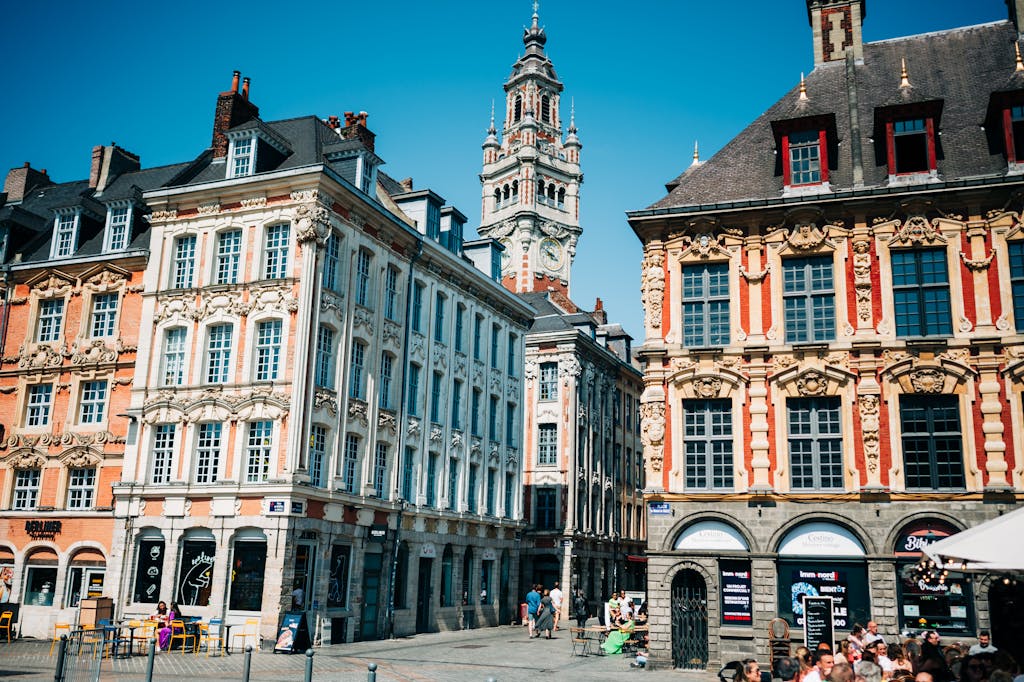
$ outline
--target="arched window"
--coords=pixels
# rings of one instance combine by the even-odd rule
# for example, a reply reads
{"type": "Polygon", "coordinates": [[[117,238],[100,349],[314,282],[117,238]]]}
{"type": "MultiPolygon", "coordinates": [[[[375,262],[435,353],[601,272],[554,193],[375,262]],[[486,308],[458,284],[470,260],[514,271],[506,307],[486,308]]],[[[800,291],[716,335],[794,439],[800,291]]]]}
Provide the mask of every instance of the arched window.
{"type": "Polygon", "coordinates": [[[545,93],[541,98],[541,118],[543,122],[547,123],[551,123],[550,113],[551,115],[550,106],[550,97],[545,93]]]}
{"type": "Polygon", "coordinates": [[[507,184],[503,186],[503,199],[507,201],[510,197],[510,188],[507,184]]]}
{"type": "Polygon", "coordinates": [[[229,598],[229,610],[260,611],[262,604],[267,547],[267,542],[263,531],[257,528],[242,528],[235,534],[230,577],[229,598]]]}
{"type": "Polygon", "coordinates": [[[553,184],[549,184],[547,189],[548,199],[552,202],[554,202],[556,197],[555,185],[553,184]]]}
{"type": "Polygon", "coordinates": [[[520,121],[522,114],[522,101],[521,96],[517,95],[514,100],[513,113],[513,121],[517,122],[520,121]]]}
{"type": "Polygon", "coordinates": [[[519,185],[518,180],[514,180],[511,186],[511,195],[513,200],[516,200],[518,197],[519,189],[519,185]]]}
{"type": "Polygon", "coordinates": [[[502,202],[501,189],[497,187],[494,191],[494,196],[495,208],[499,208],[502,202]]]}
{"type": "Polygon", "coordinates": [[[454,605],[452,592],[453,584],[453,551],[450,544],[445,547],[442,558],[441,577],[441,585],[440,606],[444,607],[454,605]]]}
{"type": "Polygon", "coordinates": [[[216,543],[213,533],[209,529],[198,527],[187,530],[181,544],[177,582],[172,599],[183,606],[195,606],[204,607],[209,605],[213,584],[213,571],[216,558],[216,543]]]}
{"type": "Polygon", "coordinates": [[[557,204],[559,208],[564,208],[565,202],[565,193],[566,193],[564,188],[559,188],[557,195],[557,204]]]}

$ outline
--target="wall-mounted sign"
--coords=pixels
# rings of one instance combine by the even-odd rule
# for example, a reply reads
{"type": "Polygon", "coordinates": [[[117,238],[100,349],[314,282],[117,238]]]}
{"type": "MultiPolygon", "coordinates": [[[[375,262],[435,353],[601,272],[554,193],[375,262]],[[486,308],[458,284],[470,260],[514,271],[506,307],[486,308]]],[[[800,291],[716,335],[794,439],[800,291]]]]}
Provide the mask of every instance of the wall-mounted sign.
{"type": "Polygon", "coordinates": [[[370,542],[383,543],[386,541],[388,533],[388,526],[381,524],[373,524],[368,531],[368,539],[370,542]]]}
{"type": "Polygon", "coordinates": [[[291,514],[304,514],[304,503],[301,501],[293,501],[291,504],[291,514]]]}
{"type": "Polygon", "coordinates": [[[285,513],[286,509],[286,500],[269,500],[267,503],[267,509],[268,513],[285,513]]]}
{"type": "Polygon", "coordinates": [[[917,557],[930,545],[959,531],[947,523],[936,520],[931,521],[916,524],[906,529],[899,535],[894,548],[896,556],[917,557]]]}
{"type": "Polygon", "coordinates": [[[677,550],[698,550],[745,551],[749,549],[747,542],[740,532],[728,524],[717,520],[709,520],[695,523],[687,527],[680,535],[673,546],[677,550]]]}
{"type": "Polygon", "coordinates": [[[666,502],[650,502],[648,506],[650,516],[651,515],[671,515],[670,503],[666,502]]]}
{"type": "Polygon", "coordinates": [[[427,542],[422,545],[420,551],[420,557],[425,558],[436,558],[436,548],[433,543],[427,542]]]}
{"type": "Polygon", "coordinates": [[[28,535],[33,538],[52,537],[62,532],[62,522],[59,520],[50,520],[46,521],[34,520],[25,521],[25,530],[28,535]]]}
{"type": "Polygon", "coordinates": [[[849,589],[846,572],[833,570],[806,570],[798,569],[792,571],[791,588],[793,611],[798,625],[805,625],[806,617],[803,604],[808,598],[827,598],[834,611],[831,622],[844,629],[851,626],[848,613],[848,595],[849,589]]]}
{"type": "Polygon", "coordinates": [[[720,561],[722,612],[722,624],[727,625],[752,625],[752,592],[751,563],[747,561],[720,561]]]}

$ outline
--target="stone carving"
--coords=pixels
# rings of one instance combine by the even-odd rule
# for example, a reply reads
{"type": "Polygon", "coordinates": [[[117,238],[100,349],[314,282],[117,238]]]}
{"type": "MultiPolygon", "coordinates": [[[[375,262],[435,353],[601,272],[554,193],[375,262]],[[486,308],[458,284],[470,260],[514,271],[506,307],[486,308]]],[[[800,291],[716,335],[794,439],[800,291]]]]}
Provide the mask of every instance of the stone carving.
{"type": "Polygon", "coordinates": [[[660,251],[651,251],[645,257],[642,262],[641,301],[645,310],[647,325],[652,328],[660,329],[665,286],[664,261],[664,254],[660,251]]]}
{"type": "Polygon", "coordinates": [[[154,315],[154,321],[158,323],[173,317],[182,317],[186,319],[194,321],[199,319],[199,314],[196,308],[193,296],[175,295],[165,297],[158,297],[156,308],[154,315]]]}
{"type": "Polygon", "coordinates": [[[761,283],[770,273],[772,269],[772,264],[768,263],[762,271],[758,273],[754,273],[748,272],[742,264],[738,266],[738,273],[747,281],[754,284],[761,283]]]}
{"type": "Polygon", "coordinates": [[[854,287],[858,320],[863,323],[870,323],[872,315],[871,298],[872,294],[870,242],[868,239],[860,239],[853,242],[853,257],[854,287]]]}
{"type": "Polygon", "coordinates": [[[86,280],[86,284],[96,289],[101,290],[116,287],[125,281],[126,277],[122,273],[105,268],[99,272],[94,274],[86,280]]]}
{"type": "Polygon", "coordinates": [[[793,249],[799,251],[808,251],[816,248],[822,244],[827,237],[827,233],[812,223],[799,223],[794,226],[787,239],[789,246],[793,249]]]}
{"type": "Polygon", "coordinates": [[[524,367],[524,378],[528,380],[537,379],[539,375],[539,364],[536,358],[530,357],[525,360],[524,367]]]}
{"type": "Polygon", "coordinates": [[[260,196],[256,197],[243,198],[240,202],[241,207],[246,209],[255,208],[261,208],[266,206],[267,202],[267,198],[264,196],[260,196]]]}
{"type": "Polygon", "coordinates": [[[445,347],[439,346],[433,346],[433,354],[432,363],[434,368],[443,371],[447,370],[448,361],[445,347]]]}
{"type": "Polygon", "coordinates": [[[928,221],[926,217],[922,215],[909,216],[905,224],[895,220],[897,230],[892,241],[908,245],[932,244],[945,241],[939,232],[935,223],[928,221]]]}
{"type": "Polygon", "coordinates": [[[465,376],[467,369],[467,357],[462,353],[456,352],[454,357],[453,370],[457,376],[465,376]]]}
{"type": "Polygon", "coordinates": [[[453,431],[451,435],[451,439],[450,443],[452,448],[458,448],[462,445],[463,441],[463,434],[457,431],[453,431]]]}
{"type": "Polygon", "coordinates": [[[385,320],[382,327],[382,338],[383,342],[397,346],[400,345],[401,337],[401,331],[399,326],[393,322],[385,320]]]}
{"type": "Polygon", "coordinates": [[[177,219],[177,212],[176,208],[171,210],[160,210],[152,211],[149,215],[149,222],[155,222],[171,221],[177,219]]]}
{"type": "Polygon", "coordinates": [[[996,253],[996,248],[994,246],[988,256],[978,259],[972,259],[968,258],[967,254],[962,251],[960,253],[961,260],[968,269],[973,272],[980,272],[988,269],[996,253]]]}
{"type": "Polygon", "coordinates": [[[373,314],[366,309],[360,306],[356,306],[354,311],[353,320],[353,326],[356,328],[362,327],[366,329],[367,335],[371,337],[374,335],[374,331],[373,314]]]}
{"type": "Polygon", "coordinates": [[[917,393],[942,393],[945,379],[945,374],[937,369],[932,369],[927,368],[916,370],[910,374],[910,384],[917,393]]]}
{"type": "Polygon", "coordinates": [[[7,463],[12,469],[34,469],[43,467],[46,462],[46,457],[42,454],[27,450],[19,453],[14,453],[8,458],[7,463]]]}
{"type": "Polygon", "coordinates": [[[429,440],[432,442],[440,442],[443,436],[443,432],[441,428],[436,425],[432,425],[429,435],[429,440]]]}
{"type": "Polygon", "coordinates": [[[117,356],[117,352],[113,349],[107,346],[103,339],[84,340],[80,339],[73,343],[70,350],[71,354],[71,361],[73,365],[94,364],[116,361],[117,356]]]}
{"type": "Polygon", "coordinates": [[[424,351],[424,337],[420,334],[414,331],[411,336],[410,353],[415,356],[422,358],[424,351]]]}
{"type": "Polygon", "coordinates": [[[722,241],[723,235],[715,236],[708,232],[699,234],[696,238],[688,236],[683,237],[682,241],[685,246],[685,251],[686,255],[695,255],[703,259],[707,259],[714,255],[727,253],[722,245],[722,241]]]}
{"type": "Polygon", "coordinates": [[[296,240],[301,244],[306,242],[315,241],[320,244],[324,244],[330,233],[330,210],[318,202],[314,201],[301,204],[295,209],[294,222],[296,229],[296,240]]]}
{"type": "Polygon", "coordinates": [[[8,386],[0,386],[0,394],[8,395],[16,391],[18,387],[15,385],[10,385],[8,386]]]}
{"type": "Polygon", "coordinates": [[[351,399],[350,398],[348,408],[348,415],[350,419],[357,421],[366,426],[368,422],[367,413],[367,404],[363,401],[351,399]]]}
{"type": "Polygon", "coordinates": [[[959,331],[964,332],[969,332],[973,329],[973,325],[969,319],[962,315],[959,315],[959,322],[958,327],[959,331]]]}
{"type": "Polygon", "coordinates": [[[502,386],[502,376],[499,370],[491,369],[490,378],[489,382],[490,386],[490,390],[492,394],[500,394],[502,386]]]}
{"type": "Polygon", "coordinates": [[[948,359],[963,365],[968,365],[970,362],[970,351],[966,348],[951,348],[940,354],[938,357],[948,359]]]}
{"type": "Polygon", "coordinates": [[[506,466],[513,468],[518,465],[518,451],[512,448],[508,448],[506,454],[506,466]]]}
{"type": "Polygon", "coordinates": [[[378,414],[378,429],[390,432],[393,436],[397,431],[397,420],[395,415],[389,412],[383,411],[378,414]]]}
{"type": "Polygon", "coordinates": [[[325,409],[333,416],[337,414],[338,407],[337,402],[336,395],[333,391],[317,390],[314,394],[314,399],[313,403],[314,409],[325,409]]]}
{"type": "Polygon", "coordinates": [[[39,369],[60,367],[68,353],[63,349],[49,344],[21,344],[18,355],[13,358],[5,358],[5,362],[17,360],[18,367],[22,369],[39,369]]]}
{"type": "Polygon", "coordinates": [[[305,190],[297,190],[290,193],[290,197],[293,201],[306,203],[316,201],[319,199],[319,191],[316,189],[309,189],[305,190]]]}
{"type": "Polygon", "coordinates": [[[645,457],[650,464],[652,471],[657,472],[662,471],[663,455],[663,444],[665,433],[665,407],[663,402],[649,402],[641,404],[641,438],[644,445],[645,457]]]}
{"type": "Polygon", "coordinates": [[[67,277],[60,274],[50,273],[49,276],[33,283],[32,286],[33,291],[37,292],[40,298],[52,298],[64,296],[73,288],[74,282],[67,277]]]}
{"type": "Polygon", "coordinates": [[[210,203],[197,205],[197,213],[202,216],[215,214],[220,212],[221,208],[219,202],[214,202],[210,203]]]}
{"type": "Polygon", "coordinates": [[[578,359],[574,354],[565,354],[559,357],[558,366],[558,373],[564,384],[568,385],[569,380],[580,375],[582,368],[578,359]]]}
{"type": "Polygon", "coordinates": [[[60,459],[63,465],[69,468],[82,468],[94,466],[98,464],[102,461],[102,454],[94,452],[86,448],[79,448],[68,451],[60,459]]]}
{"type": "Polygon", "coordinates": [[[815,371],[808,371],[801,375],[796,382],[797,391],[804,396],[820,396],[826,394],[828,387],[828,380],[822,373],[815,371]]]}
{"type": "Polygon", "coordinates": [[[861,395],[858,399],[858,404],[861,422],[862,439],[867,468],[874,474],[879,468],[880,446],[879,396],[875,395],[861,395]]]}
{"type": "Polygon", "coordinates": [[[1010,328],[1010,324],[1006,312],[1003,312],[997,319],[995,323],[996,328],[1001,331],[1008,331],[1010,328]]]}
{"type": "Polygon", "coordinates": [[[407,434],[409,438],[419,438],[421,431],[421,421],[417,418],[409,418],[406,429],[407,434]]]}
{"type": "Polygon", "coordinates": [[[722,386],[722,380],[717,377],[705,377],[696,378],[693,383],[694,394],[702,398],[711,398],[716,397],[720,394],[722,386]]]}
{"type": "Polygon", "coordinates": [[[343,312],[343,294],[338,294],[327,291],[322,291],[320,299],[320,312],[327,312],[332,309],[338,312],[340,316],[343,312]]]}

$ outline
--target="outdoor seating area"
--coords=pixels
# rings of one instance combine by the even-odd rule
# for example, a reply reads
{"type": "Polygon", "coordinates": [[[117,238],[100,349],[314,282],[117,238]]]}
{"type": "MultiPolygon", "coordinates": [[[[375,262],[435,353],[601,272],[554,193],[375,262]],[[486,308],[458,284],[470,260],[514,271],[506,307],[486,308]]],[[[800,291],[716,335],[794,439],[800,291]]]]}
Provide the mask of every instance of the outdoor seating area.
{"type": "MultiPolygon", "coordinates": [[[[75,626],[69,623],[54,623],[48,655],[53,657],[63,636],[72,641],[89,656],[99,658],[124,658],[147,655],[149,642],[157,642],[159,634],[159,623],[153,620],[127,619],[115,620],[101,619],[96,625],[86,624],[75,626]]],[[[237,630],[231,639],[231,625],[225,625],[223,619],[215,618],[207,621],[197,618],[172,620],[169,625],[170,632],[166,651],[197,654],[204,652],[208,658],[212,654],[221,655],[230,654],[233,647],[243,651],[247,643],[258,649],[261,643],[259,631],[260,619],[246,619],[244,625],[237,625],[237,630]]]]}

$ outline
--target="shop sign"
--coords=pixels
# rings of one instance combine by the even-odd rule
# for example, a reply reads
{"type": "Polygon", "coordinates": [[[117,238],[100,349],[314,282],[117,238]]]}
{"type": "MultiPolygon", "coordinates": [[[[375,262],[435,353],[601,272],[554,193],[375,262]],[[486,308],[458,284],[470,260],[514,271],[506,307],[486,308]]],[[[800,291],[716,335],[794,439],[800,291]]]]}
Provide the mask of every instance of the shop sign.
{"type": "Polygon", "coordinates": [[[293,501],[291,504],[291,514],[296,514],[300,515],[304,513],[304,501],[293,501]]]}
{"type": "Polygon", "coordinates": [[[919,557],[928,546],[957,532],[955,529],[944,524],[933,523],[902,534],[898,537],[895,547],[896,556],[919,557]]]}
{"type": "Polygon", "coordinates": [[[386,542],[388,531],[388,526],[381,524],[373,524],[369,530],[368,538],[369,542],[382,543],[386,542]]]}
{"type": "Polygon", "coordinates": [[[675,544],[674,549],[679,550],[708,550],[731,551],[748,551],[748,546],[746,540],[735,528],[721,521],[702,521],[687,527],[680,535],[675,544]]]}
{"type": "Polygon", "coordinates": [[[808,597],[827,597],[832,605],[834,626],[845,630],[852,625],[849,621],[847,600],[848,592],[847,574],[843,571],[821,571],[796,569],[792,571],[791,590],[793,611],[797,625],[805,625],[804,601],[808,597]]]}
{"type": "Polygon", "coordinates": [[[749,562],[720,561],[722,604],[722,622],[726,625],[752,625],[752,590],[751,567],[749,562]]]}
{"type": "Polygon", "coordinates": [[[50,520],[46,521],[34,520],[29,520],[25,522],[25,532],[31,537],[36,538],[53,537],[62,532],[62,522],[59,520],[50,520]]]}
{"type": "Polygon", "coordinates": [[[268,500],[268,513],[279,513],[283,514],[286,510],[286,500],[268,500]]]}
{"type": "Polygon", "coordinates": [[[650,502],[648,506],[650,516],[671,515],[670,503],[666,502],[650,502]]]}
{"type": "Polygon", "coordinates": [[[834,558],[839,557],[863,557],[865,553],[860,541],[846,529],[831,523],[811,522],[800,526],[787,534],[781,543],[778,552],[780,556],[806,556],[834,558]]]}
{"type": "Polygon", "coordinates": [[[832,597],[827,597],[803,595],[803,601],[802,608],[804,612],[804,636],[805,646],[812,651],[817,649],[819,645],[823,643],[831,647],[835,641],[834,630],[834,606],[832,597]]]}

